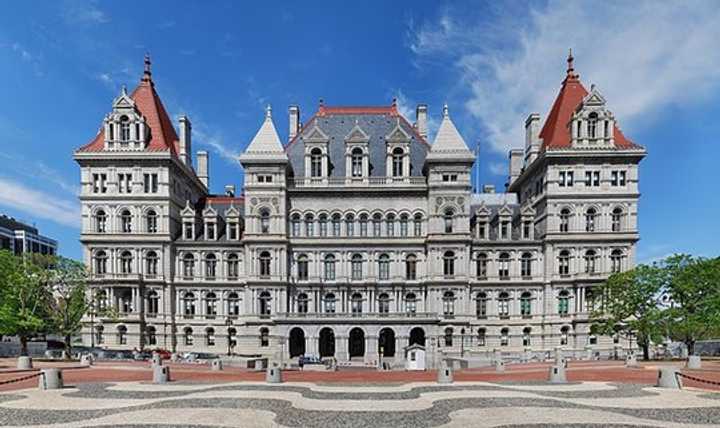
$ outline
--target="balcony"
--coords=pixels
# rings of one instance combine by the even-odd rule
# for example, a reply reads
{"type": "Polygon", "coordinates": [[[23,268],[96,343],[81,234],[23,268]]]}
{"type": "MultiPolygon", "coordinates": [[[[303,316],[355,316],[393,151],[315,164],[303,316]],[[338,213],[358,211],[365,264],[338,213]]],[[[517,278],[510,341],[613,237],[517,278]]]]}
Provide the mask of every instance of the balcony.
{"type": "Polygon", "coordinates": [[[426,181],[425,177],[410,176],[412,177],[298,177],[289,179],[289,188],[323,188],[332,187],[355,188],[389,188],[397,187],[401,188],[414,187],[422,188],[426,185],[426,181]]]}
{"type": "Polygon", "coordinates": [[[273,318],[300,319],[374,319],[438,319],[438,314],[429,312],[391,312],[387,313],[371,312],[363,312],[359,313],[345,312],[325,313],[327,312],[316,312],[300,313],[294,312],[292,313],[278,313],[273,318]]]}

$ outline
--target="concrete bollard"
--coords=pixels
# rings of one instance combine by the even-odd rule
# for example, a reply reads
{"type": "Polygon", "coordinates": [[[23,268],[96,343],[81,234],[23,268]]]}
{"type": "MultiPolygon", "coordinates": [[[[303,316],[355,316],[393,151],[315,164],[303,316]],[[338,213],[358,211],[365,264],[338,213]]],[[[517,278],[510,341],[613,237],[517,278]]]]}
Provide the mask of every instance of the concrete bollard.
{"type": "Polygon", "coordinates": [[[153,383],[158,384],[163,384],[171,381],[170,374],[170,368],[167,366],[156,365],[152,367],[153,373],[153,383]]]}
{"type": "Polygon", "coordinates": [[[453,383],[453,369],[444,360],[440,365],[437,374],[437,383],[442,384],[449,384],[453,383]]]}
{"type": "Polygon", "coordinates": [[[696,355],[693,355],[688,357],[687,366],[688,369],[701,369],[702,364],[701,361],[701,357],[696,355]]]}
{"type": "Polygon", "coordinates": [[[678,375],[676,374],[680,371],[674,367],[661,367],[658,372],[657,387],[673,389],[681,389],[681,382],[678,375]]]}
{"type": "Polygon", "coordinates": [[[28,370],[33,368],[32,359],[31,357],[27,356],[19,356],[17,362],[17,369],[22,370],[28,370]]]}
{"type": "Polygon", "coordinates": [[[62,371],[57,368],[49,368],[47,369],[42,369],[41,373],[42,373],[39,377],[39,390],[51,390],[62,389],[64,385],[63,382],[62,371]]]}
{"type": "Polygon", "coordinates": [[[92,366],[94,362],[94,360],[92,354],[83,354],[81,357],[80,362],[82,366],[92,366]]]}
{"type": "Polygon", "coordinates": [[[633,353],[628,353],[626,357],[626,361],[625,366],[631,368],[633,368],[638,367],[637,356],[633,353]]]}
{"type": "Polygon", "coordinates": [[[593,349],[589,347],[586,347],[585,350],[585,359],[589,361],[593,360],[593,349]]]}
{"type": "Polygon", "coordinates": [[[223,367],[222,360],[218,359],[213,359],[209,361],[212,372],[213,371],[222,371],[223,369],[223,367]]]}
{"type": "Polygon", "coordinates": [[[154,352],[152,355],[151,360],[151,365],[154,366],[162,366],[162,359],[160,355],[160,354],[154,352]]]}
{"type": "Polygon", "coordinates": [[[504,361],[500,360],[496,360],[495,363],[495,371],[499,373],[501,373],[505,372],[505,365],[504,361]]]}
{"type": "Polygon", "coordinates": [[[555,364],[550,367],[549,374],[549,381],[552,383],[566,383],[567,381],[566,377],[566,373],[564,364],[555,364]]]}
{"type": "Polygon", "coordinates": [[[267,369],[266,374],[266,383],[282,383],[282,371],[277,363],[271,363],[267,369]]]}

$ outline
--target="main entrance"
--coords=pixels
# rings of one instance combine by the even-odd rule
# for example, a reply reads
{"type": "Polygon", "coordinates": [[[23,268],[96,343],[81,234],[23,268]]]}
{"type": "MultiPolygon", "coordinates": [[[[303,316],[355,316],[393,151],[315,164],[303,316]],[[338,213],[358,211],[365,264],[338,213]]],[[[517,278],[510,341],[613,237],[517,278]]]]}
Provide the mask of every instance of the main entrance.
{"type": "Polygon", "coordinates": [[[349,334],[349,358],[360,357],[364,356],[365,352],[365,339],[363,330],[359,328],[353,328],[349,334]]]}
{"type": "Polygon", "coordinates": [[[415,327],[410,331],[409,344],[410,345],[419,344],[417,345],[425,346],[425,333],[423,329],[419,327],[415,327]]]}
{"type": "Polygon", "coordinates": [[[321,330],[319,336],[319,349],[320,357],[334,357],[335,353],[335,338],[334,333],[332,329],[326,327],[321,330]]]}
{"type": "Polygon", "coordinates": [[[295,327],[290,331],[289,340],[289,352],[291,358],[304,355],[305,353],[305,335],[303,330],[299,327],[295,327]]]}
{"type": "Polygon", "coordinates": [[[378,340],[379,350],[382,354],[383,357],[394,357],[396,352],[395,347],[395,335],[394,331],[390,328],[384,328],[380,331],[378,340]]]}

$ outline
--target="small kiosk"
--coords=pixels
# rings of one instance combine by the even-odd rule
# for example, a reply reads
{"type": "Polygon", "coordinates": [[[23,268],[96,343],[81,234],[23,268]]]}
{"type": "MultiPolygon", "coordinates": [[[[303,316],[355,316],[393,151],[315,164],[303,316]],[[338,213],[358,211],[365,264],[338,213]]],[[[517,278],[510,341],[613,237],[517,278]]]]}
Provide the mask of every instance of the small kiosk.
{"type": "Polygon", "coordinates": [[[406,370],[410,371],[425,370],[426,368],[426,352],[425,347],[418,344],[414,344],[404,348],[405,352],[406,370]]]}

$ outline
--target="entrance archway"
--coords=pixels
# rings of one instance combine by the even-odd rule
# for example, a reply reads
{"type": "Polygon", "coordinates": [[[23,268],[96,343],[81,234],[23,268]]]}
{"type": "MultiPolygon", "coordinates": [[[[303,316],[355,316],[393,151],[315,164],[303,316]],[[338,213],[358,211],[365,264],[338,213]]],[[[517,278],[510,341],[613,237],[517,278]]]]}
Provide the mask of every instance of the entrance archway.
{"type": "Polygon", "coordinates": [[[299,327],[295,327],[290,331],[289,340],[289,352],[291,358],[304,355],[305,353],[305,335],[303,330],[299,327]]]}
{"type": "Polygon", "coordinates": [[[335,353],[335,338],[334,333],[332,329],[326,327],[321,330],[319,336],[319,349],[320,357],[334,357],[335,353]]]}
{"type": "Polygon", "coordinates": [[[379,332],[378,343],[379,347],[382,349],[382,353],[383,357],[394,357],[396,352],[395,347],[395,335],[394,331],[390,328],[384,328],[379,332]]]}
{"type": "Polygon", "coordinates": [[[410,331],[409,344],[410,345],[419,344],[417,345],[425,346],[425,333],[423,329],[419,327],[415,327],[410,331]]]}
{"type": "Polygon", "coordinates": [[[349,358],[360,357],[364,356],[365,352],[365,339],[363,330],[359,328],[353,328],[349,334],[349,358]]]}

